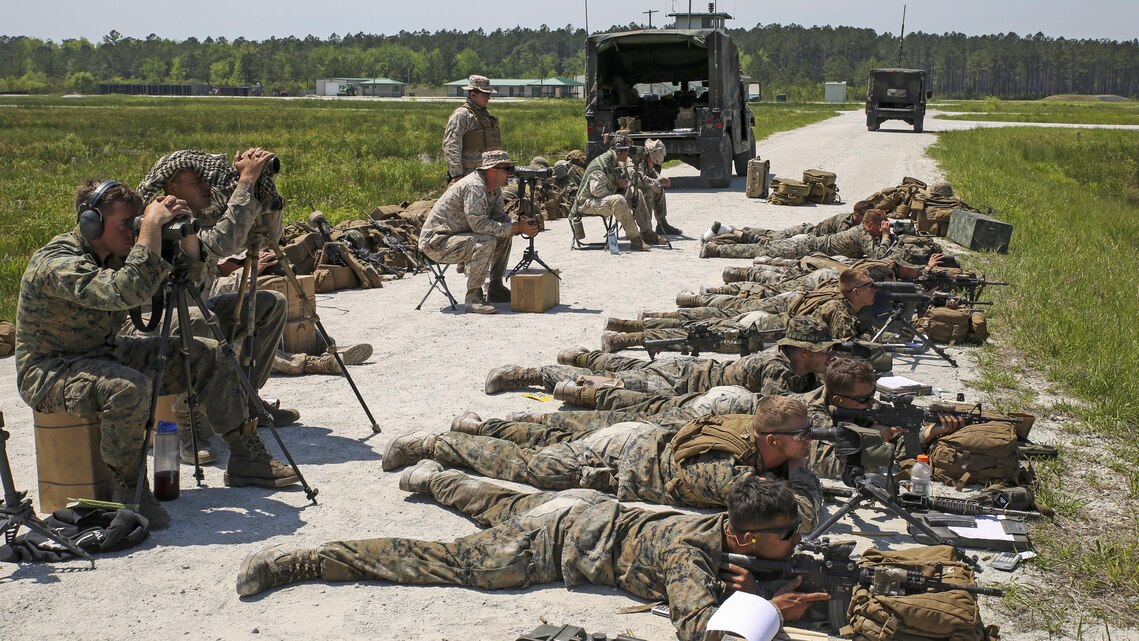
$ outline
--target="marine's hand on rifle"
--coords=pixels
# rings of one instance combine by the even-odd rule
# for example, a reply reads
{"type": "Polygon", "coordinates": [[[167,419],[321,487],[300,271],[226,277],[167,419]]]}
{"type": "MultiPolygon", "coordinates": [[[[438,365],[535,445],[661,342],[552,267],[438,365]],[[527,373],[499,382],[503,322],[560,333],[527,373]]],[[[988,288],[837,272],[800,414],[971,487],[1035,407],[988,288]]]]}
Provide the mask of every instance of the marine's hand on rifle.
{"type": "Polygon", "coordinates": [[[889,426],[878,423],[873,423],[871,427],[878,430],[881,434],[884,442],[890,443],[896,436],[906,434],[910,431],[907,428],[898,426],[889,426]]]}
{"type": "Polygon", "coordinates": [[[720,567],[720,577],[725,583],[728,588],[735,591],[741,591],[753,594],[759,594],[759,584],[753,573],[741,566],[728,562],[721,562],[720,567]]]}
{"type": "Polygon", "coordinates": [[[943,253],[933,253],[930,258],[927,264],[927,269],[932,269],[940,267],[943,257],[943,253]]]}
{"type": "Polygon", "coordinates": [[[814,603],[830,600],[830,595],[824,592],[804,593],[794,591],[802,582],[802,576],[797,576],[791,581],[778,591],[770,600],[773,605],[779,609],[785,621],[795,621],[803,617],[814,603]]]}

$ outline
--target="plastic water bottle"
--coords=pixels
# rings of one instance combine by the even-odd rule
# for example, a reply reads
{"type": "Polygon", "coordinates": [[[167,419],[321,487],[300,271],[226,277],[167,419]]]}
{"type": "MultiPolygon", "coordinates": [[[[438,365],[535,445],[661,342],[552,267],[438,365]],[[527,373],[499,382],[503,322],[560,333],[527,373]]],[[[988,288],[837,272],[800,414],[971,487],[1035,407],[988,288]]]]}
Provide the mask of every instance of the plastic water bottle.
{"type": "Polygon", "coordinates": [[[158,421],[155,437],[154,452],[154,482],[153,495],[159,500],[167,501],[177,499],[179,495],[180,476],[179,437],[178,427],[175,423],[167,421],[158,421]]]}
{"type": "Polygon", "coordinates": [[[930,465],[928,456],[924,454],[917,455],[916,462],[910,473],[910,490],[913,494],[926,497],[930,496],[931,475],[932,470],[930,465]]]}

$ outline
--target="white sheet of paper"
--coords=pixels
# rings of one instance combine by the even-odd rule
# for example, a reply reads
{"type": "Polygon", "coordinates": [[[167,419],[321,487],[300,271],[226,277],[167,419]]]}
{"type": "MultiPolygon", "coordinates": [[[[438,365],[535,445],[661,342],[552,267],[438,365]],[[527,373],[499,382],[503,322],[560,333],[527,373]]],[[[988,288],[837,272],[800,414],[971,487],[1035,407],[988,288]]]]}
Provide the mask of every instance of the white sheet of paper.
{"type": "Polygon", "coordinates": [[[889,376],[880,378],[876,382],[876,387],[880,390],[885,390],[889,391],[910,389],[924,387],[923,383],[907,377],[901,376],[889,376]]]}
{"type": "Polygon", "coordinates": [[[751,641],[771,641],[780,630],[780,619],[777,609],[767,599],[745,592],[735,592],[726,600],[721,605],[709,620],[707,629],[730,632],[751,641]]]}
{"type": "Polygon", "coordinates": [[[971,539],[986,540],[996,540],[1011,541],[1015,540],[1013,535],[1005,533],[1001,524],[1004,515],[978,515],[975,520],[977,526],[972,528],[964,527],[950,527],[949,529],[959,536],[971,539]]]}

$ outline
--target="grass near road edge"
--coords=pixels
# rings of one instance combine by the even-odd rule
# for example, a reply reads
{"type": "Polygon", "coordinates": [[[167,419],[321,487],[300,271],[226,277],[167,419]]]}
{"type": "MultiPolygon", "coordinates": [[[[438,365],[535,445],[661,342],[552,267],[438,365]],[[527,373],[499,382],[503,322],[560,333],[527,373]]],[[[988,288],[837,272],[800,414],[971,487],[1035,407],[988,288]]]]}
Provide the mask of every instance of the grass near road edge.
{"type": "Polygon", "coordinates": [[[1052,632],[1088,627],[1139,625],[1139,532],[1139,451],[1133,434],[1139,426],[1139,229],[1139,131],[1011,128],[942,133],[931,151],[964,199],[975,206],[993,206],[999,218],[1015,226],[1009,255],[984,254],[977,259],[991,277],[1012,283],[1008,288],[991,288],[989,297],[997,302],[994,335],[1001,337],[1000,346],[980,352],[981,376],[974,386],[1003,397],[1007,404],[1070,417],[1060,460],[1037,464],[1042,498],[1062,515],[1065,529],[1041,524],[1032,534],[1040,556],[1028,570],[1040,575],[1039,589],[1022,584],[1005,601],[1019,619],[1052,632]],[[1035,393],[1025,388],[1023,361],[1047,377],[1051,384],[1075,397],[1076,402],[1039,408],[1035,393]]]}
{"type": "MultiPolygon", "coordinates": [[[[111,177],[136,185],[157,158],[172,150],[188,148],[229,153],[251,146],[263,146],[276,151],[284,163],[278,186],[290,204],[285,216],[288,221],[304,219],[311,206],[323,210],[333,222],[358,217],[379,205],[437,197],[443,189],[445,172],[440,146],[443,127],[456,102],[391,102],[352,100],[190,99],[108,96],[79,98],[17,97],[0,99],[0,210],[0,318],[14,319],[19,279],[31,254],[53,237],[74,225],[74,188],[88,176],[111,177]]],[[[505,147],[519,163],[541,154],[554,161],[572,148],[585,148],[584,102],[579,100],[540,100],[492,103],[492,111],[501,118],[505,147]]],[[[837,115],[836,106],[817,104],[756,104],[758,139],[837,115]]]]}
{"type": "Polygon", "coordinates": [[[940,111],[951,112],[965,112],[936,115],[936,119],[953,120],[1081,124],[1126,125],[1139,125],[1139,102],[1039,101],[1004,101],[994,97],[981,101],[970,101],[939,103],[930,106],[940,111]]]}

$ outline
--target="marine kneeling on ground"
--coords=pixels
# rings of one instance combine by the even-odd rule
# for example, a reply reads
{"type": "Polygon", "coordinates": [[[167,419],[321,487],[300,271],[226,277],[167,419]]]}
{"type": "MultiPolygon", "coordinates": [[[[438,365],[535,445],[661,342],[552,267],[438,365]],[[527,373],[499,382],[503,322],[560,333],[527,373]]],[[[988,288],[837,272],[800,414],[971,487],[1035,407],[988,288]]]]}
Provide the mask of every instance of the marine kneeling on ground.
{"type": "Polygon", "coordinates": [[[784,396],[771,396],[758,401],[754,415],[729,415],[698,419],[677,431],[646,422],[623,422],[588,434],[581,439],[556,443],[538,448],[506,440],[451,431],[440,435],[417,432],[394,439],[385,450],[382,466],[386,472],[429,458],[445,465],[463,466],[489,477],[528,484],[543,489],[587,488],[616,494],[619,500],[699,507],[723,507],[731,485],[746,477],[772,477],[786,479],[794,489],[807,532],[816,521],[822,493],[817,477],[805,467],[810,440],[806,406],[799,400],[784,396]]]}
{"type": "Polygon", "coordinates": [[[431,210],[423,226],[418,248],[428,257],[440,264],[462,263],[466,265],[467,285],[465,308],[468,312],[491,314],[497,311],[490,303],[510,303],[510,290],[502,283],[513,237],[517,234],[535,235],[539,232],[536,219],[525,217],[513,223],[505,213],[502,192],[514,167],[506,151],[488,151],[483,153],[481,167],[450,185],[431,210]],[[490,282],[485,297],[482,288],[489,275],[490,282]]]}
{"type": "MultiPolygon", "coordinates": [[[[489,529],[448,542],[385,538],[329,542],[317,548],[287,551],[274,546],[248,556],[237,576],[237,592],[244,597],[303,580],[340,581],[384,580],[399,584],[465,586],[483,589],[515,589],[563,580],[567,588],[587,584],[614,586],[643,599],[667,601],[679,641],[720,641],[724,633],[707,630],[708,621],[721,602],[734,590],[759,594],[759,585],[746,569],[720,562],[725,551],[774,560],[789,559],[799,541],[800,524],[794,495],[785,482],[747,478],[735,484],[726,498],[727,512],[705,516],[646,510],[626,506],[596,491],[576,489],[559,492],[520,492],[471,478],[459,471],[441,471],[436,463],[425,462],[401,475],[400,486],[406,491],[428,494],[443,505],[455,507],[489,529]]],[[[770,598],[785,622],[796,621],[815,603],[830,598],[824,593],[796,593],[797,579],[770,598]]]]}
{"type": "MultiPolygon", "coordinates": [[[[119,182],[90,180],[77,190],[78,225],[70,232],[58,236],[33,255],[21,279],[16,332],[17,383],[21,397],[37,412],[65,412],[81,419],[99,419],[100,453],[112,474],[114,502],[134,503],[152,383],[147,371],[156,360],[162,338],[118,335],[129,310],[148,303],[174,269],[162,253],[184,263],[190,278],[203,269],[199,241],[194,235],[164,249],[161,229],[176,218],[190,217],[188,204],[172,196],[164,196],[143,209],[138,193],[119,182]],[[141,215],[136,239],[133,223],[141,215]]],[[[225,485],[279,487],[300,482],[290,469],[271,458],[256,430],[256,419],[248,419],[249,405],[238,378],[237,364],[225,355],[214,340],[193,337],[188,356],[176,348],[168,351],[158,394],[175,394],[187,391],[187,384],[197,392],[203,413],[232,450],[224,477],[225,485]],[[189,368],[191,381],[184,380],[185,367],[189,368]]],[[[154,499],[144,477],[139,510],[157,529],[169,523],[169,515],[154,499]]]]}

